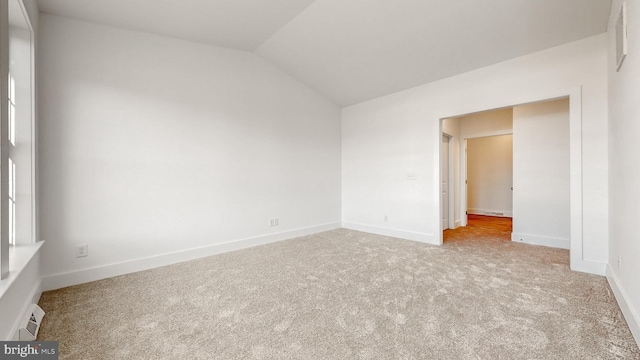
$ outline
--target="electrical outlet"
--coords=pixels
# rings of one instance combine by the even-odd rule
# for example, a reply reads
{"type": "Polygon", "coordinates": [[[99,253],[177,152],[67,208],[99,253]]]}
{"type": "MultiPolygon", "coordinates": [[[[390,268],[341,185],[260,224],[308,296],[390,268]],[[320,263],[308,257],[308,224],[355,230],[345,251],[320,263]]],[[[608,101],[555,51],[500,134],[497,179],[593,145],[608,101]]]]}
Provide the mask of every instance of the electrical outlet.
{"type": "Polygon", "coordinates": [[[387,222],[388,220],[388,216],[386,215],[384,215],[384,221],[387,222]]]}
{"type": "Polygon", "coordinates": [[[272,227],[279,226],[279,219],[275,218],[276,219],[270,219],[269,222],[269,227],[272,227]]]}
{"type": "Polygon", "coordinates": [[[75,251],[76,258],[84,257],[88,256],[88,244],[78,244],[80,245],[76,245],[76,253],[75,251]]]}
{"type": "Polygon", "coordinates": [[[621,270],[622,266],[622,257],[620,256],[618,256],[618,270],[621,270]]]}

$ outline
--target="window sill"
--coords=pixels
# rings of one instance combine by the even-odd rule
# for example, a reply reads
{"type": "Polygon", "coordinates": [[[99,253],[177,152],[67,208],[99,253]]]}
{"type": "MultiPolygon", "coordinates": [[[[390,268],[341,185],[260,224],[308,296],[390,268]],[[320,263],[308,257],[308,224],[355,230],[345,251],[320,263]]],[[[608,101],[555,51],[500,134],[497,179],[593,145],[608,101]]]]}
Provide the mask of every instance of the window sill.
{"type": "Polygon", "coordinates": [[[10,246],[9,258],[10,270],[9,276],[6,279],[0,280],[0,300],[2,299],[25,268],[38,252],[45,241],[40,241],[31,245],[26,245],[10,246]]]}

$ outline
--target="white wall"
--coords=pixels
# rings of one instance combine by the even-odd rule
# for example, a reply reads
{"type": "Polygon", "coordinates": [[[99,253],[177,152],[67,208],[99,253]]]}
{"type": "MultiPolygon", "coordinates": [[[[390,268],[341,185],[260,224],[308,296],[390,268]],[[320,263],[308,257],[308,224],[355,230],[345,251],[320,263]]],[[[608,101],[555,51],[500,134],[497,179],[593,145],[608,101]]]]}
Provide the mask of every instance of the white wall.
{"type": "Polygon", "coordinates": [[[303,234],[340,226],[340,109],[253,54],[41,14],[40,65],[40,144],[41,235],[46,241],[42,262],[45,289],[58,287],[303,234]],[[89,257],[75,258],[75,245],[88,243],[89,257]],[[271,218],[279,218],[279,227],[268,227],[271,218]]]}
{"type": "MultiPolygon", "coordinates": [[[[609,280],[637,342],[640,343],[640,282],[637,277],[640,272],[640,245],[637,222],[640,211],[640,163],[638,159],[640,139],[640,103],[638,99],[640,92],[640,4],[636,1],[626,1],[628,6],[628,54],[619,72],[615,71],[615,23],[622,1],[614,0],[609,26],[608,72],[609,76],[609,166],[610,185],[609,189],[610,209],[609,219],[610,223],[609,266],[608,270],[609,280]]],[[[601,173],[607,170],[603,167],[601,173]]]]}
{"type": "Polygon", "coordinates": [[[481,112],[460,117],[461,124],[460,125],[461,135],[463,139],[492,136],[512,133],[513,123],[512,125],[513,109],[510,107],[508,108],[481,112]]]}
{"type": "Polygon", "coordinates": [[[513,224],[512,241],[565,248],[570,249],[570,172],[569,121],[569,100],[566,99],[514,107],[513,112],[513,224]]]}
{"type": "Polygon", "coordinates": [[[492,215],[511,217],[513,207],[512,200],[513,170],[513,136],[509,134],[496,136],[473,138],[467,140],[467,210],[469,214],[492,215]]]}
{"type": "Polygon", "coordinates": [[[580,206],[581,217],[575,220],[577,228],[574,234],[581,248],[572,254],[572,268],[603,274],[607,259],[608,214],[607,199],[608,178],[601,170],[607,168],[607,112],[606,35],[603,34],[519,58],[366,102],[343,109],[342,156],[343,226],[437,244],[441,242],[439,195],[439,150],[441,134],[440,119],[492,109],[502,108],[577,93],[572,99],[581,106],[572,109],[580,124],[571,135],[578,138],[571,150],[580,160],[573,172],[581,189],[572,189],[572,194],[579,194],[574,206],[580,206]],[[416,172],[418,180],[407,180],[406,171],[416,172]],[[389,214],[388,221],[384,221],[383,214],[389,214]]]}

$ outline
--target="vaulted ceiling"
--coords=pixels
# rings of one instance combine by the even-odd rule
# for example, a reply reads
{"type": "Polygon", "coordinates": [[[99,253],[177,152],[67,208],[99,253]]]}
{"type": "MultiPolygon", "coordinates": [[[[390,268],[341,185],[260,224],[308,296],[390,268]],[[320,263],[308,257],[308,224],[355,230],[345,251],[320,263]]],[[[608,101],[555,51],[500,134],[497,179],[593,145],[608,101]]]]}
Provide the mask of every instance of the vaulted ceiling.
{"type": "Polygon", "coordinates": [[[314,0],[38,0],[41,12],[214,45],[255,52],[341,106],[346,106],[534,52],[605,32],[612,0],[314,0]]]}

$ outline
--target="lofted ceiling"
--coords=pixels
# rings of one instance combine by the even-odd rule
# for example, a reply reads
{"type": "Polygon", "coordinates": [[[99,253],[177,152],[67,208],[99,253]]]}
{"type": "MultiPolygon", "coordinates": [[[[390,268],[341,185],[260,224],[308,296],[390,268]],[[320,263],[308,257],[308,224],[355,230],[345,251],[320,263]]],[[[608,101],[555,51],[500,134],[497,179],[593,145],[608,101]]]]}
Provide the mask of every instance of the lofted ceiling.
{"type": "Polygon", "coordinates": [[[40,11],[72,18],[214,45],[255,52],[281,69],[302,81],[340,106],[350,105],[524,55],[605,32],[612,0],[316,0],[38,0],[40,11]]]}
{"type": "Polygon", "coordinates": [[[96,23],[162,35],[186,40],[249,51],[254,50],[294,17],[311,4],[315,0],[38,0],[38,6],[41,12],[83,20],[96,23]]]}

